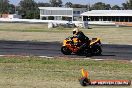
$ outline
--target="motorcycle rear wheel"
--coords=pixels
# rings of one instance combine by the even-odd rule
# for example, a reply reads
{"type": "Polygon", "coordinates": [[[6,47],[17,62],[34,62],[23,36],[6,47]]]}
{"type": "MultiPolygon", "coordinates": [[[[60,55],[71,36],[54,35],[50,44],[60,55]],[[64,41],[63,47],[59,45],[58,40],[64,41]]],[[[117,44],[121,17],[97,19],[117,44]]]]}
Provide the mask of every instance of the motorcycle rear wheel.
{"type": "Polygon", "coordinates": [[[102,55],[102,50],[101,46],[97,45],[93,47],[92,50],[92,54],[96,56],[102,55]]]}

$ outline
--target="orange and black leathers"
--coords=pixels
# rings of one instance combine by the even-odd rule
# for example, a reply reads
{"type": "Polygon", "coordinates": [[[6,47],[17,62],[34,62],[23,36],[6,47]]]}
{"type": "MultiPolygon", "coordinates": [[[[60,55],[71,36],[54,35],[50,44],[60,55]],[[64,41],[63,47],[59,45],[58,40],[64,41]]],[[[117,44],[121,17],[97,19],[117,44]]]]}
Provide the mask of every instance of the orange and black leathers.
{"type": "Polygon", "coordinates": [[[86,43],[89,39],[87,36],[86,37],[82,31],[79,31],[76,35],[76,39],[77,37],[80,42],[81,40],[81,43],[86,43]]]}

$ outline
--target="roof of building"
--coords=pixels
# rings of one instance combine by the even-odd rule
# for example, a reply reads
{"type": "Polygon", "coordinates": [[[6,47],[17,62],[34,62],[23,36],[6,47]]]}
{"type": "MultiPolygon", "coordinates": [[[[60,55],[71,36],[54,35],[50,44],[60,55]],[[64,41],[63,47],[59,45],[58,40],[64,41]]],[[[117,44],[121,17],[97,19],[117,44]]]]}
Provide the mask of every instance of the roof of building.
{"type": "Polygon", "coordinates": [[[52,10],[72,10],[74,8],[70,8],[58,7],[39,7],[39,9],[43,9],[52,10]]]}
{"type": "Polygon", "coordinates": [[[132,16],[132,10],[93,10],[91,11],[85,12],[80,15],[84,16],[132,16]]]}
{"type": "Polygon", "coordinates": [[[39,9],[43,9],[52,10],[74,10],[72,9],[79,10],[86,10],[86,8],[72,8],[60,7],[39,7],[39,9]]]}

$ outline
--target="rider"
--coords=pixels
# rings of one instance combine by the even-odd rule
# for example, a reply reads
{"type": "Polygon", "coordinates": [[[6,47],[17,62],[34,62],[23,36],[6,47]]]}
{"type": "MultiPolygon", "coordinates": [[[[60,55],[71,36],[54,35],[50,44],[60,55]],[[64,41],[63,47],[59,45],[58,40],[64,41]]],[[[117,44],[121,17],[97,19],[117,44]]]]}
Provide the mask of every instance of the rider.
{"type": "Polygon", "coordinates": [[[89,45],[89,38],[86,36],[85,36],[83,32],[78,29],[80,28],[74,28],[73,31],[73,36],[77,38],[79,42],[80,41],[82,43],[77,42],[79,43],[77,44],[80,48],[79,51],[83,49],[84,48],[89,45]]]}

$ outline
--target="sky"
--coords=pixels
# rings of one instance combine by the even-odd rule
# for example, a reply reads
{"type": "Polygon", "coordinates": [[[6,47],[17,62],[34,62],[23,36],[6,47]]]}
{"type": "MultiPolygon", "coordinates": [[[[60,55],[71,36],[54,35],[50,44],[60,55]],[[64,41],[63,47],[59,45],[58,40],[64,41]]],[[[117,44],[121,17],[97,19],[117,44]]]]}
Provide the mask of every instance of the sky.
{"type": "MultiPolygon", "coordinates": [[[[97,2],[102,2],[113,5],[117,5],[122,6],[120,5],[128,0],[62,0],[64,5],[66,2],[71,2],[75,4],[89,4],[87,3],[93,4],[97,2]]],[[[18,5],[18,3],[22,0],[9,0],[11,4],[12,3],[16,5],[18,5]]],[[[48,0],[34,0],[37,2],[44,2],[45,3],[50,1],[48,0]]]]}

